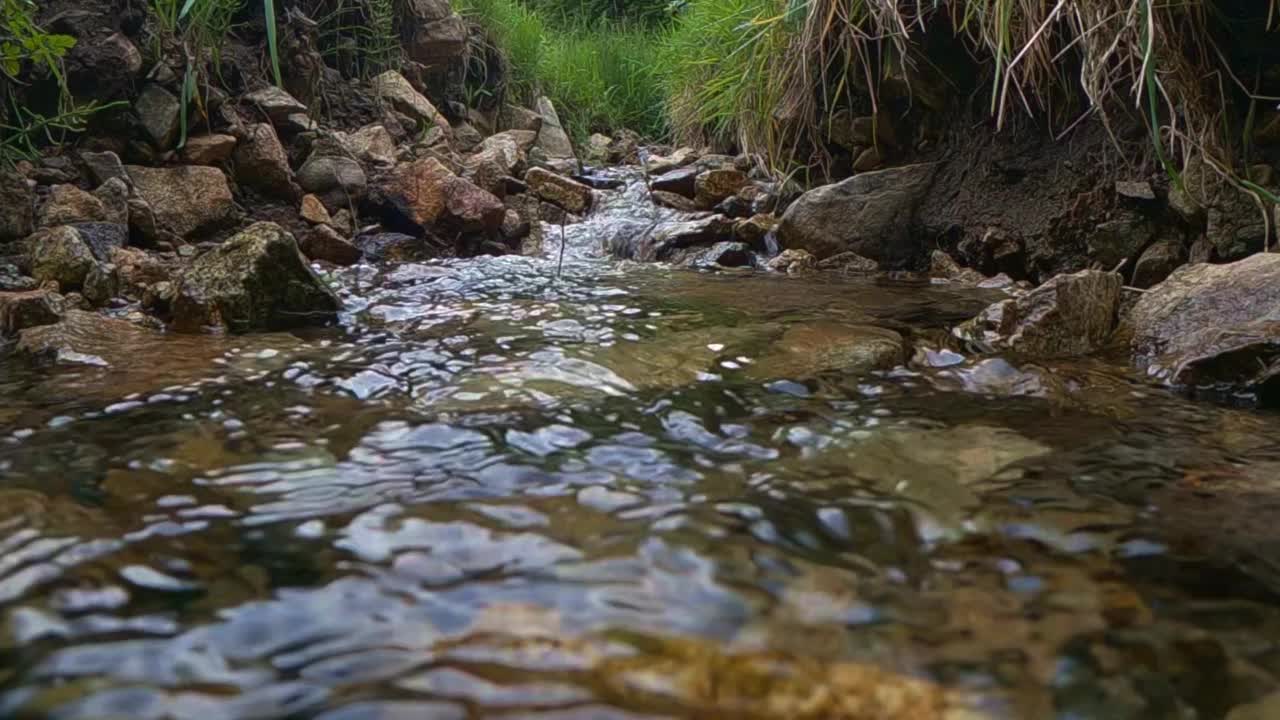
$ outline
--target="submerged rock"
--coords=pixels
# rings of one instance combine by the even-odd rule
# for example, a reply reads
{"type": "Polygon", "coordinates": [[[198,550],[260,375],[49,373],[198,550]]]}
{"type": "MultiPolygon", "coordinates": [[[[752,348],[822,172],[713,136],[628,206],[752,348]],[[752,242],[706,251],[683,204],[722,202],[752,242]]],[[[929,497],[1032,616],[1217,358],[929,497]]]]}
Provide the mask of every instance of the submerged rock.
{"type": "Polygon", "coordinates": [[[307,266],[292,236],[274,223],[256,223],[195,260],[177,279],[173,304],[174,325],[179,331],[196,332],[208,326],[223,327],[238,333],[259,330],[276,330],[332,322],[342,306],[340,300],[307,266]]]}
{"type": "Polygon", "coordinates": [[[791,205],[783,216],[778,235],[783,248],[807,250],[819,259],[850,250],[892,268],[906,264],[923,254],[923,244],[911,234],[912,216],[928,189],[935,173],[934,164],[917,164],[874,172],[861,173],[839,183],[820,187],[805,193],[791,205]]]}
{"type": "Polygon", "coordinates": [[[1167,382],[1186,385],[1225,385],[1240,389],[1255,389],[1280,375],[1280,275],[1280,254],[1259,254],[1228,265],[1196,264],[1177,269],[1168,279],[1144,293],[1129,315],[1133,327],[1132,350],[1135,363],[1153,376],[1167,382]]]}
{"type": "Polygon", "coordinates": [[[693,267],[749,267],[755,264],[750,246],[741,242],[722,241],[716,243],[709,248],[696,253],[687,263],[693,267]]]}
{"type": "Polygon", "coordinates": [[[730,238],[733,230],[733,221],[718,215],[714,215],[703,218],[667,224],[659,228],[640,243],[636,250],[635,259],[643,261],[664,261],[671,260],[677,251],[699,245],[710,245],[730,238]]]}
{"type": "Polygon", "coordinates": [[[410,262],[428,259],[438,253],[438,248],[434,248],[421,238],[401,233],[385,232],[357,236],[353,243],[367,260],[375,262],[410,262]]]}
{"type": "Polygon", "coordinates": [[[593,192],[590,187],[542,168],[531,168],[525,176],[525,180],[531,190],[541,198],[575,214],[581,215],[591,208],[593,199],[593,192]]]}
{"type": "Polygon", "coordinates": [[[855,374],[898,366],[906,361],[906,344],[904,338],[894,330],[868,325],[851,325],[835,322],[818,321],[790,326],[780,338],[771,345],[768,353],[749,368],[748,375],[757,379],[802,378],[827,370],[842,370],[855,374]]]}
{"type": "Polygon", "coordinates": [[[183,238],[190,238],[226,224],[232,218],[235,208],[231,191],[226,178],[218,168],[203,166],[188,166],[165,168],[153,168],[130,165],[126,169],[139,195],[150,206],[158,226],[183,238]]]}
{"type": "Polygon", "coordinates": [[[956,328],[954,334],[984,348],[1007,350],[1037,358],[1050,358],[1080,356],[1095,352],[1107,342],[1115,325],[1120,296],[1121,283],[1119,274],[1092,270],[1058,276],[1020,297],[999,302],[985,309],[974,319],[956,328]]]}

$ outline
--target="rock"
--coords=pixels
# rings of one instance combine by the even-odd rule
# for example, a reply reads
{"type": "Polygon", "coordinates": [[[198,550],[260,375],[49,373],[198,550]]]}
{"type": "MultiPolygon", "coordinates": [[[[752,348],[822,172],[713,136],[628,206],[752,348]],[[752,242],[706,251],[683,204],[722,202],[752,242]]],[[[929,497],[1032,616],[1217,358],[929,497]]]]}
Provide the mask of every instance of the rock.
{"type": "Polygon", "coordinates": [[[452,126],[453,146],[456,150],[464,153],[473,151],[483,140],[484,136],[470,124],[466,122],[460,122],[452,126]]]}
{"type": "Polygon", "coordinates": [[[38,219],[40,227],[51,227],[82,222],[107,222],[107,212],[101,200],[89,193],[73,185],[64,184],[53,186],[39,212],[38,219]]]}
{"type": "Polygon", "coordinates": [[[143,348],[153,348],[162,336],[154,331],[146,330],[128,321],[111,318],[81,309],[67,307],[60,322],[24,330],[21,334],[17,348],[21,352],[34,358],[50,359],[58,363],[104,367],[120,363],[137,362],[143,348]]]}
{"type": "Polygon", "coordinates": [[[1134,331],[1131,346],[1135,364],[1153,376],[1169,383],[1195,386],[1220,384],[1243,390],[1255,389],[1277,376],[1276,349],[1280,342],[1280,254],[1262,253],[1225,265],[1198,264],[1183,266],[1141,296],[1129,316],[1134,331]]]}
{"type": "Polygon", "coordinates": [[[854,159],[852,165],[852,170],[856,173],[864,173],[873,171],[883,166],[884,162],[882,151],[879,147],[868,147],[861,150],[854,159]]]}
{"type": "Polygon", "coordinates": [[[462,164],[462,176],[488,191],[498,196],[505,195],[505,178],[509,177],[523,161],[523,154],[516,140],[506,133],[490,137],[481,143],[479,151],[465,159],[462,164]]]}
{"type": "Polygon", "coordinates": [[[34,195],[25,178],[16,172],[0,170],[0,243],[23,239],[35,231],[34,195]]]}
{"type": "Polygon", "coordinates": [[[409,116],[421,126],[425,127],[436,126],[446,133],[450,130],[448,122],[444,117],[428,99],[417,91],[404,77],[394,70],[389,70],[374,78],[372,83],[375,90],[383,100],[389,103],[391,107],[409,116]]]}
{"type": "Polygon", "coordinates": [[[310,260],[323,261],[342,266],[354,265],[360,261],[362,253],[358,248],[343,237],[334,229],[326,225],[318,225],[302,236],[299,246],[303,254],[310,260]]]}
{"type": "Polygon", "coordinates": [[[1280,692],[1273,692],[1254,702],[1234,707],[1226,716],[1225,720],[1271,720],[1280,716],[1280,692]]]}
{"type": "Polygon", "coordinates": [[[698,204],[691,198],[671,192],[658,190],[651,191],[652,198],[656,204],[683,212],[697,212],[699,209],[698,204]]]}
{"type": "Polygon", "coordinates": [[[945,279],[962,282],[979,283],[985,280],[985,276],[978,271],[960,266],[950,255],[941,250],[934,250],[930,256],[929,277],[945,279]]]}
{"type": "Polygon", "coordinates": [[[42,231],[32,238],[31,265],[33,279],[41,283],[54,281],[63,292],[79,289],[87,276],[96,264],[95,258],[76,230],[68,226],[59,226],[42,231]]]}
{"type": "Polygon", "coordinates": [[[651,175],[660,175],[688,165],[698,160],[698,152],[691,148],[684,147],[678,149],[667,155],[655,155],[645,158],[644,163],[646,171],[651,175]]]}
{"type": "Polygon", "coordinates": [[[338,298],[308,267],[291,235],[273,223],[259,222],[197,258],[176,280],[173,304],[174,327],[181,332],[196,332],[208,326],[222,326],[236,333],[260,330],[276,330],[333,322],[342,306],[338,298]]]}
{"type": "Polygon", "coordinates": [[[1214,248],[1216,258],[1225,261],[1238,260],[1250,254],[1263,250],[1268,241],[1268,229],[1263,212],[1246,193],[1231,188],[1222,192],[1229,197],[1208,208],[1207,215],[1206,236],[1214,248]]]}
{"type": "Polygon", "coordinates": [[[39,283],[34,279],[23,274],[17,266],[9,263],[0,263],[0,292],[19,292],[33,290],[39,287],[39,283]]]}
{"type": "Polygon", "coordinates": [[[561,207],[570,212],[581,215],[591,208],[593,200],[593,191],[587,186],[544,169],[540,168],[532,168],[525,174],[525,181],[533,192],[540,197],[561,207]]]}
{"type": "Polygon", "coordinates": [[[333,214],[328,224],[336,230],[344,237],[349,237],[354,234],[355,229],[355,223],[349,210],[342,209],[333,214]]]}
{"type": "Polygon", "coordinates": [[[677,251],[699,245],[709,245],[732,238],[733,222],[722,216],[712,215],[703,218],[666,224],[658,228],[653,234],[642,241],[636,251],[635,259],[643,261],[669,261],[677,251]]]}
{"type": "Polygon", "coordinates": [[[79,223],[72,226],[81,240],[89,249],[97,262],[110,262],[115,249],[123,247],[128,244],[129,234],[128,227],[122,224],[110,223],[79,223]]]}
{"type": "Polygon", "coordinates": [[[576,156],[570,139],[563,127],[555,107],[550,99],[544,96],[537,99],[536,107],[542,121],[535,147],[543,157],[549,160],[565,160],[576,161],[576,156]]]}
{"type": "Polygon", "coordinates": [[[298,197],[298,189],[294,183],[287,155],[273,126],[267,122],[248,126],[244,139],[237,146],[234,153],[236,179],[241,184],[259,191],[266,195],[286,200],[292,200],[298,197]]]}
{"type": "Polygon", "coordinates": [[[226,224],[232,219],[235,208],[231,192],[225,176],[216,168],[201,166],[188,166],[164,168],[151,168],[131,165],[126,167],[137,193],[150,206],[159,230],[171,232],[185,240],[226,224]]]}
{"type": "Polygon", "coordinates": [[[432,248],[423,239],[400,233],[377,233],[356,236],[354,243],[367,259],[374,262],[411,262],[429,259],[434,253],[432,248]]]}
{"type": "Polygon", "coordinates": [[[29,328],[52,324],[59,321],[64,308],[61,295],[51,290],[42,289],[23,292],[0,292],[0,335],[11,336],[29,328]]]}
{"type": "Polygon", "coordinates": [[[906,362],[907,357],[905,341],[901,335],[889,329],[866,325],[848,325],[836,322],[818,321],[790,326],[778,341],[769,345],[769,351],[748,369],[747,374],[754,379],[803,378],[826,370],[840,370],[854,374],[895,367],[906,362]]]}
{"type": "Polygon", "coordinates": [[[235,150],[238,141],[234,136],[223,134],[210,134],[188,138],[181,152],[181,156],[187,164],[215,166],[220,165],[229,159],[235,150]]]}
{"type": "Polygon", "coordinates": [[[542,116],[536,112],[523,107],[507,104],[503,108],[499,116],[499,127],[509,130],[515,130],[532,132],[536,135],[541,129],[543,121],[542,116]]]}
{"type": "Polygon", "coordinates": [[[687,166],[667,171],[650,179],[650,188],[654,191],[659,191],[677,194],[691,199],[695,197],[696,191],[697,179],[702,170],[695,166],[687,166]]]}
{"type": "Polygon", "coordinates": [[[1138,288],[1149,288],[1165,280],[1173,271],[1186,262],[1187,254],[1181,241],[1177,239],[1168,239],[1154,243],[1144,251],[1135,265],[1132,284],[1138,288]]]}
{"type": "Polygon", "coordinates": [[[104,183],[92,193],[102,203],[104,210],[104,222],[127,226],[129,222],[129,199],[130,191],[127,181],[122,178],[112,178],[104,183]]]}
{"type": "Polygon", "coordinates": [[[568,211],[555,204],[538,200],[538,216],[541,221],[553,225],[569,225],[581,222],[583,218],[568,211]]]}
{"type": "Polygon", "coordinates": [[[424,233],[439,222],[449,225],[450,229],[466,232],[485,230],[496,231],[501,225],[505,209],[498,198],[468,181],[455,175],[436,158],[428,158],[399,166],[381,181],[370,198],[371,204],[381,212],[390,227],[424,233]]]}
{"type": "Polygon", "coordinates": [[[933,179],[935,165],[917,164],[856,175],[842,182],[817,188],[805,193],[791,205],[783,216],[778,235],[783,248],[806,250],[820,259],[842,252],[851,251],[872,259],[891,269],[904,266],[925,253],[922,240],[912,234],[913,215],[933,179]]]}
{"type": "Polygon", "coordinates": [[[734,237],[748,244],[757,251],[763,251],[767,248],[769,235],[776,231],[779,222],[777,218],[766,214],[758,214],[749,218],[740,220],[734,224],[734,237]]]}
{"type": "Polygon", "coordinates": [[[879,271],[879,264],[875,261],[852,252],[843,252],[824,259],[818,262],[817,267],[822,270],[830,270],[848,273],[874,273],[879,271]]]}
{"type": "Polygon", "coordinates": [[[308,194],[302,197],[300,208],[300,215],[304,220],[313,225],[326,224],[330,223],[332,219],[329,213],[318,197],[313,194],[308,194]]]}
{"type": "Polygon", "coordinates": [[[104,307],[121,294],[122,283],[117,269],[112,263],[101,263],[95,265],[86,277],[83,288],[82,293],[86,300],[94,307],[104,307]]]}
{"type": "Polygon", "coordinates": [[[90,176],[94,182],[100,185],[118,177],[128,183],[128,176],[119,157],[116,153],[108,151],[102,152],[91,152],[85,151],[80,154],[81,160],[88,170],[90,176]]]}
{"type": "Polygon", "coordinates": [[[741,242],[721,241],[694,255],[688,263],[691,267],[749,267],[753,265],[754,261],[751,249],[747,244],[741,242]]]}
{"type": "Polygon", "coordinates": [[[789,249],[783,251],[766,264],[767,269],[788,274],[800,274],[816,270],[818,263],[818,259],[806,250],[789,249]]]}
{"type": "Polygon", "coordinates": [[[162,150],[170,148],[176,139],[180,126],[181,103],[178,98],[162,86],[154,83],[148,83],[144,87],[134,105],[134,109],[147,135],[154,144],[162,150]]]}
{"type": "Polygon", "coordinates": [[[127,247],[112,248],[109,260],[115,267],[120,280],[122,291],[141,298],[147,288],[155,284],[167,281],[174,272],[173,264],[139,249],[127,247]]]}
{"type": "Polygon", "coordinates": [[[588,138],[586,162],[597,166],[607,164],[610,160],[610,152],[613,141],[611,137],[598,133],[594,133],[588,138]]]}
{"type": "Polygon", "coordinates": [[[353,156],[362,161],[377,165],[389,166],[396,162],[397,150],[396,142],[389,131],[382,124],[374,124],[362,128],[353,133],[339,135],[339,141],[353,156]]]}
{"type": "Polygon", "coordinates": [[[1116,192],[1119,196],[1133,200],[1146,201],[1153,201],[1157,198],[1149,182],[1142,181],[1116,181],[1114,186],[1116,192]]]}
{"type": "Polygon", "coordinates": [[[274,86],[269,86],[247,94],[243,99],[254,105],[268,117],[272,123],[279,125],[287,121],[289,116],[297,113],[306,114],[308,110],[307,106],[282,89],[274,86]]]}
{"type": "Polygon", "coordinates": [[[1107,270],[1114,270],[1124,261],[1131,263],[1151,241],[1154,235],[1154,229],[1144,217],[1135,212],[1124,212],[1119,218],[1099,224],[1088,240],[1088,256],[1107,270]]]}
{"type": "Polygon", "coordinates": [[[363,168],[355,160],[345,157],[319,156],[314,153],[297,172],[297,182],[305,192],[317,194],[331,212],[357,204],[365,197],[367,190],[367,179],[363,168]]]}
{"type": "Polygon", "coordinates": [[[468,34],[466,24],[460,16],[453,12],[449,0],[409,0],[399,4],[401,9],[400,26],[407,32],[402,38],[402,44],[410,60],[430,67],[443,64],[462,56],[466,49],[468,34]]]}
{"type": "Polygon", "coordinates": [[[163,239],[167,241],[174,238],[170,232],[159,229],[154,213],[149,204],[142,197],[135,195],[128,198],[129,220],[129,231],[132,237],[137,240],[136,244],[146,247],[154,247],[163,239]]]}
{"type": "Polygon", "coordinates": [[[986,308],[974,319],[956,328],[954,335],[985,348],[1004,350],[1044,359],[1081,356],[1097,351],[1107,342],[1115,325],[1120,298],[1121,280],[1119,274],[1086,269],[1078,273],[1060,275],[1018,298],[1005,300],[986,308]]]}
{"type": "Polygon", "coordinates": [[[505,212],[503,221],[499,231],[503,237],[509,240],[518,240],[524,238],[530,233],[531,227],[531,223],[524,219],[516,210],[508,208],[505,212]]]}
{"type": "Polygon", "coordinates": [[[143,57],[137,47],[121,32],[102,32],[97,29],[117,24],[114,17],[108,23],[101,23],[90,32],[71,32],[78,40],[61,62],[68,81],[68,87],[76,100],[95,100],[106,102],[131,98],[136,91],[138,77],[143,65],[143,57]]]}

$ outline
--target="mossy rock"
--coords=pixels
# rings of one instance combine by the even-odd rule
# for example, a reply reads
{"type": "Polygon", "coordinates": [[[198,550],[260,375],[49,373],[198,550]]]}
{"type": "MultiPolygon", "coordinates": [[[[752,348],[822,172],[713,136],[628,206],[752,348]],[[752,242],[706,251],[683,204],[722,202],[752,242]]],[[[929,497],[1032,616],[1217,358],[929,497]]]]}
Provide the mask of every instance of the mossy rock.
{"type": "Polygon", "coordinates": [[[292,235],[273,223],[262,222],[251,226],[216,248],[197,258],[178,280],[173,307],[174,328],[183,332],[197,332],[206,327],[223,327],[234,333],[287,329],[333,322],[342,306],[340,300],[315,274],[305,262],[292,235]]]}

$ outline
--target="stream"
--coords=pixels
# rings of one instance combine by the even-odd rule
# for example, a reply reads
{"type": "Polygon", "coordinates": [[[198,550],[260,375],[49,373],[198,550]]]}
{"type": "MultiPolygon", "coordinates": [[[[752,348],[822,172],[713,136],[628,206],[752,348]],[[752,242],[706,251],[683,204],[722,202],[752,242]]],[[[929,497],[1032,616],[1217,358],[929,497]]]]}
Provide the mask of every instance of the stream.
{"type": "Polygon", "coordinates": [[[1280,417],[1191,400],[1148,384],[1124,366],[1093,360],[1043,365],[957,354],[941,344],[947,330],[1001,296],[998,292],[916,280],[683,269],[611,259],[620,247],[680,217],[650,204],[635,174],[584,222],[566,228],[546,227],[543,257],[490,257],[332,271],[347,308],[339,328],[237,337],[181,337],[117,346],[88,362],[40,368],[0,358],[0,718],[257,719],[560,718],[1149,719],[1280,717],[1280,417]],[[878,340],[902,335],[912,347],[892,369],[849,372],[878,340]]]}

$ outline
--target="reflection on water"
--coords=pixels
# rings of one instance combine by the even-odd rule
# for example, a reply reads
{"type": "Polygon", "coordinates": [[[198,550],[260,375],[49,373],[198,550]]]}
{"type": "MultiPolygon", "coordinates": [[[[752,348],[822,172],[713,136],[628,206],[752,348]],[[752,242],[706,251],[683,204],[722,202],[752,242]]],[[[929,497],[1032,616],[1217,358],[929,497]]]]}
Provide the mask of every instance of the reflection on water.
{"type": "Polygon", "coordinates": [[[507,257],[337,272],[349,309],[342,328],[305,334],[158,343],[137,348],[131,361],[35,369],[11,359],[0,368],[4,436],[0,446],[0,716],[19,718],[592,718],[713,717],[808,718],[1219,718],[1266,711],[1280,671],[1280,450],[1276,417],[1188,403],[1102,365],[1036,366],[964,357],[938,344],[939,329],[981,307],[991,296],[918,283],[716,275],[610,262],[596,255],[605,227],[639,223],[618,204],[566,237],[572,245],[560,278],[554,260],[507,257]],[[892,362],[866,364],[866,343],[888,343],[892,362]]]}

